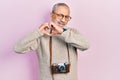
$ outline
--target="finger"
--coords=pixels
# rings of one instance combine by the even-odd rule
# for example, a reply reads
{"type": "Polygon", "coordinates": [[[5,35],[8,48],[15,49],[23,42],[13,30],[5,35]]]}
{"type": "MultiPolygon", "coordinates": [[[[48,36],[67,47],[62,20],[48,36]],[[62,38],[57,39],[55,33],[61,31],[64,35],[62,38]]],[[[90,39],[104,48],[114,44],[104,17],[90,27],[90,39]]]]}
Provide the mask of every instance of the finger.
{"type": "Polygon", "coordinates": [[[52,36],[56,35],[57,34],[53,32],[49,35],[52,36]]]}
{"type": "Polygon", "coordinates": [[[60,31],[58,30],[62,27],[60,27],[53,22],[50,22],[51,25],[53,25],[52,28],[58,31],[60,31]]]}
{"type": "Polygon", "coordinates": [[[48,26],[48,23],[45,23],[41,25],[40,28],[43,29],[48,26]]]}
{"type": "Polygon", "coordinates": [[[49,29],[51,29],[51,24],[49,22],[48,25],[49,29]]]}
{"type": "Polygon", "coordinates": [[[55,28],[57,26],[52,22],[50,22],[51,28],[55,28]]]}
{"type": "Polygon", "coordinates": [[[44,31],[44,34],[50,36],[51,34],[46,31],[44,31]]]}
{"type": "Polygon", "coordinates": [[[53,34],[55,35],[59,33],[56,31],[52,31],[52,35],[53,34]]]}
{"type": "Polygon", "coordinates": [[[47,30],[49,29],[46,25],[44,29],[47,30]]]}

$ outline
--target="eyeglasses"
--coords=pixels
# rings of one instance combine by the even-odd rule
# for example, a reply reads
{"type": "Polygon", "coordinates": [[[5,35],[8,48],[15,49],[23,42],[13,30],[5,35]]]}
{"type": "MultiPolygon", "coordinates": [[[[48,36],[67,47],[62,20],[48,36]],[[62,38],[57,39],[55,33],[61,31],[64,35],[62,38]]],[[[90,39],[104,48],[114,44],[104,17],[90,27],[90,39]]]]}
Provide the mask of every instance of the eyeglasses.
{"type": "Polygon", "coordinates": [[[56,15],[57,15],[58,18],[61,19],[65,18],[66,21],[70,21],[71,19],[71,17],[70,16],[66,16],[62,14],[52,13],[56,15]]]}

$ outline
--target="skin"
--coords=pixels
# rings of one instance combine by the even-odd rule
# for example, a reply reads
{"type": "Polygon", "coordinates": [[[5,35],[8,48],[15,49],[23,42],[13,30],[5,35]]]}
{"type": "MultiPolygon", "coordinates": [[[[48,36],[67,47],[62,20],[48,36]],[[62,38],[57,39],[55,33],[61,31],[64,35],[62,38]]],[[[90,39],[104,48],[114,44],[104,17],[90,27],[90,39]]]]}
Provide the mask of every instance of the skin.
{"type": "MultiPolygon", "coordinates": [[[[57,34],[61,34],[63,32],[63,28],[66,24],[67,25],[68,22],[65,18],[65,17],[61,19],[59,19],[57,15],[53,13],[50,13],[50,17],[51,21],[50,23],[44,23],[39,27],[40,31],[41,32],[46,35],[51,36],[53,36],[57,34]],[[46,30],[51,29],[52,29],[52,32],[50,33],[46,30]],[[52,25],[52,26],[51,27],[51,25],[52,25]]],[[[68,7],[64,6],[58,6],[55,11],[55,13],[60,14],[64,14],[62,15],[69,16],[70,15],[70,11],[68,7]]]]}

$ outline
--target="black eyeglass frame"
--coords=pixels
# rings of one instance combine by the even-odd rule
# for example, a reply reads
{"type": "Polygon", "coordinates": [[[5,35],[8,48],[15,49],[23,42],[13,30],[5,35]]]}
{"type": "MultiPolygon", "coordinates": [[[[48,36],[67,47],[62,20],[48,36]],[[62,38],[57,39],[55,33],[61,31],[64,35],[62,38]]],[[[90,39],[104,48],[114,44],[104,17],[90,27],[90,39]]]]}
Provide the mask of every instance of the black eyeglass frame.
{"type": "Polygon", "coordinates": [[[54,12],[52,13],[56,15],[61,19],[65,18],[65,20],[69,21],[73,18],[71,16],[67,16],[62,14],[58,14],[54,12]]]}

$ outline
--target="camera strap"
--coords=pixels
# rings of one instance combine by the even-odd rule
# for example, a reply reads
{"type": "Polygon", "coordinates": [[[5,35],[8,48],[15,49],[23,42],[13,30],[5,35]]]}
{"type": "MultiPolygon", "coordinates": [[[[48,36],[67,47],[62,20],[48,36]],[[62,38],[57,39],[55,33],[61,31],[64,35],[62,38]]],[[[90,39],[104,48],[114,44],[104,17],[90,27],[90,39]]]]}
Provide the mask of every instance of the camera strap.
{"type": "MultiPolygon", "coordinates": [[[[50,35],[50,40],[49,45],[50,49],[49,47],[50,51],[50,67],[51,68],[52,62],[52,37],[50,35]]],[[[52,80],[54,80],[54,76],[53,75],[52,70],[50,68],[51,71],[52,76],[52,80]]]]}
{"type": "MultiPolygon", "coordinates": [[[[52,64],[52,37],[50,36],[49,48],[50,47],[49,49],[50,51],[50,67],[52,64]]],[[[68,61],[70,64],[70,56],[69,51],[68,44],[66,43],[68,55],[68,61]]],[[[54,80],[53,73],[52,76],[53,80],[54,80]]],[[[51,72],[52,74],[52,71],[51,72]]]]}
{"type": "MultiPolygon", "coordinates": [[[[49,42],[50,48],[50,65],[52,65],[52,37],[50,37],[50,44],[49,42]]],[[[68,55],[68,61],[70,64],[70,57],[69,50],[67,42],[66,44],[68,55]]]]}

